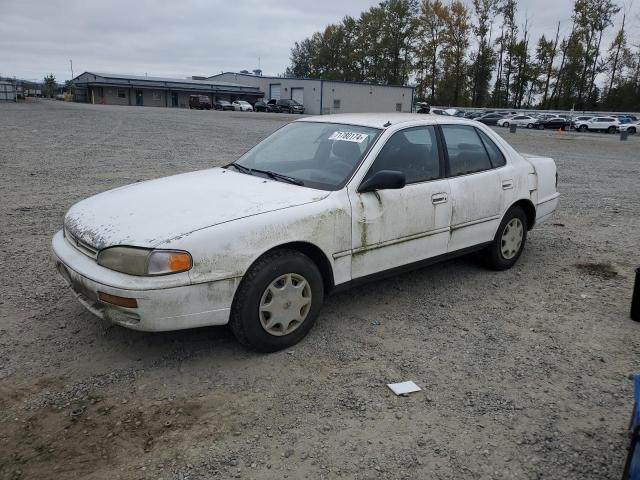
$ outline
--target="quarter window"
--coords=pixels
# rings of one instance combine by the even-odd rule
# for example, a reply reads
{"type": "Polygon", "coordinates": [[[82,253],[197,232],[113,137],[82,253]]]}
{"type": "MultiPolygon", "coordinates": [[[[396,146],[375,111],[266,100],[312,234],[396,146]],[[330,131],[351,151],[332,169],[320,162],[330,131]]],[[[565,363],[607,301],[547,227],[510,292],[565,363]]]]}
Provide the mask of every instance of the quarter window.
{"type": "Polygon", "coordinates": [[[452,176],[464,175],[491,169],[492,165],[488,153],[475,128],[470,126],[458,125],[443,125],[442,130],[445,141],[449,159],[449,174],[452,176]]]}
{"type": "Polygon", "coordinates": [[[492,167],[497,168],[506,165],[506,161],[504,156],[495,143],[482,131],[478,130],[478,132],[483,142],[491,161],[492,167]]]}
{"type": "Polygon", "coordinates": [[[407,184],[420,182],[440,178],[440,163],[434,127],[430,126],[408,128],[396,133],[387,141],[379,153],[365,178],[369,178],[378,171],[387,170],[400,171],[405,174],[407,184]]]}

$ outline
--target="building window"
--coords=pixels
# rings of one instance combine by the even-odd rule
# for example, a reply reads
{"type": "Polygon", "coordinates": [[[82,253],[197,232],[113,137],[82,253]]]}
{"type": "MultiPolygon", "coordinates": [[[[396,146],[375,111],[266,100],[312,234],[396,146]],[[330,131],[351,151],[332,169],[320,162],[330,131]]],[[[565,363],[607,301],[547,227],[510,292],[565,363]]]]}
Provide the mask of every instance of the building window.
{"type": "Polygon", "coordinates": [[[341,101],[338,99],[334,99],[333,102],[333,108],[336,110],[340,109],[340,105],[341,101]]]}
{"type": "Polygon", "coordinates": [[[396,103],[396,112],[401,112],[402,110],[402,103],[396,103]]]}
{"type": "Polygon", "coordinates": [[[160,100],[161,97],[160,92],[154,91],[153,94],[153,100],[160,100]]]}
{"type": "Polygon", "coordinates": [[[125,89],[119,88],[117,90],[117,97],[120,98],[126,98],[126,93],[125,89]]]}

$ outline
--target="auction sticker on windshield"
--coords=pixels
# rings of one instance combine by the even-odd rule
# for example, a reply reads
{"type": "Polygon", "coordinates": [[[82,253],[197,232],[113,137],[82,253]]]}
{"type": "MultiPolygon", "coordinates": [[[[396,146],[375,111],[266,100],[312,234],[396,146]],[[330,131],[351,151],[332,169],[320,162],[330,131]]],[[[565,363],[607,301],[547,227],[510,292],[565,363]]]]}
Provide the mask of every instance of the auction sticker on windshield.
{"type": "Polygon", "coordinates": [[[361,143],[368,138],[368,134],[363,133],[351,132],[336,131],[327,139],[331,140],[346,141],[350,142],[361,143]]]}

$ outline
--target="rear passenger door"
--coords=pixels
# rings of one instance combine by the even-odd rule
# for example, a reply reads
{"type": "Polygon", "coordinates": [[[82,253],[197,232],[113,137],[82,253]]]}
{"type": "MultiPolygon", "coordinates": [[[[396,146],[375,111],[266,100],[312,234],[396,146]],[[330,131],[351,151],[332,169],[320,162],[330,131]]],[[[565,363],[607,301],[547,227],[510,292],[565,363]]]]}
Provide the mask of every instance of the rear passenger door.
{"type": "Polygon", "coordinates": [[[452,252],[491,241],[500,222],[503,205],[505,201],[503,192],[513,188],[513,178],[507,173],[501,176],[500,167],[505,167],[505,160],[495,145],[484,132],[470,125],[454,124],[442,124],[441,129],[444,142],[446,165],[452,206],[451,221],[451,232],[447,251],[452,252]]]}

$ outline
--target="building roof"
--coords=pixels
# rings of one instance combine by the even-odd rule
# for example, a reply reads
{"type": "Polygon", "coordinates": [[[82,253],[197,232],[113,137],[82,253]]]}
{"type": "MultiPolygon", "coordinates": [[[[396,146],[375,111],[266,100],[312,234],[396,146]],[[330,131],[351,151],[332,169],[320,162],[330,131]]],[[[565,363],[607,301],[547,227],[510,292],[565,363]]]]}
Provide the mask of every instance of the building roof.
{"type": "Polygon", "coordinates": [[[75,84],[84,84],[88,83],[98,85],[127,86],[177,88],[181,88],[189,90],[214,91],[229,91],[256,94],[262,94],[258,87],[243,84],[212,80],[211,79],[203,80],[181,79],[162,77],[143,76],[92,72],[85,72],[72,79],[75,84]],[[95,78],[91,80],[82,77],[90,75],[95,78]]]}
{"type": "Polygon", "coordinates": [[[318,81],[349,84],[373,86],[397,88],[409,88],[414,89],[415,87],[404,85],[392,85],[369,82],[360,82],[341,80],[327,79],[303,77],[287,76],[274,76],[256,75],[248,73],[228,72],[224,72],[206,78],[210,80],[223,75],[231,75],[255,78],[282,80],[312,81],[318,81]]]}
{"type": "Polygon", "coordinates": [[[243,84],[219,81],[213,82],[208,79],[202,80],[182,79],[166,77],[139,76],[135,75],[112,74],[108,73],[90,72],[84,72],[107,79],[115,79],[143,81],[161,82],[180,83],[200,85],[209,85],[213,83],[217,85],[247,87],[247,85],[243,84]]]}

